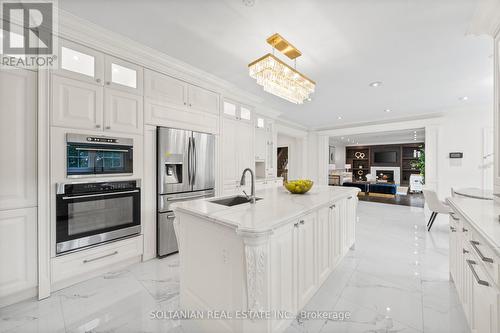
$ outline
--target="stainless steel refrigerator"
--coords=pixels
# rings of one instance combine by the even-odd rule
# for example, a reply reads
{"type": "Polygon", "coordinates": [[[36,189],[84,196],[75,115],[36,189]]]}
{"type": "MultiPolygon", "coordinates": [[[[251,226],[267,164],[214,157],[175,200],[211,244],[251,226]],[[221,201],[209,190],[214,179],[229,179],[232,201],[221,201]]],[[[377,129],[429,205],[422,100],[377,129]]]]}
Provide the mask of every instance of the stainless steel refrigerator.
{"type": "Polygon", "coordinates": [[[213,135],[199,132],[171,128],[157,127],[157,171],[158,205],[157,228],[157,255],[161,257],[179,251],[173,226],[174,216],[171,205],[178,202],[214,196],[215,178],[215,139],[213,135]]]}

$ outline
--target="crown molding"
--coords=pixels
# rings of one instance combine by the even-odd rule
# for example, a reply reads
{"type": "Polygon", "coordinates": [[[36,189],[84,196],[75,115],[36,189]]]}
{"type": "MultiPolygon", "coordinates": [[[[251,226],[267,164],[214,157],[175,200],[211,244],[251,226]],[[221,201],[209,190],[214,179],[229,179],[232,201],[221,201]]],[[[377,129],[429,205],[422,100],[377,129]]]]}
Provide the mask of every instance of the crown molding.
{"type": "Polygon", "coordinates": [[[106,29],[66,11],[59,9],[59,27],[58,36],[84,45],[140,65],[146,68],[160,72],[225,95],[230,96],[249,104],[259,105],[263,103],[263,99],[242,89],[231,83],[214,75],[150,47],[144,45],[134,40],[106,29]]]}

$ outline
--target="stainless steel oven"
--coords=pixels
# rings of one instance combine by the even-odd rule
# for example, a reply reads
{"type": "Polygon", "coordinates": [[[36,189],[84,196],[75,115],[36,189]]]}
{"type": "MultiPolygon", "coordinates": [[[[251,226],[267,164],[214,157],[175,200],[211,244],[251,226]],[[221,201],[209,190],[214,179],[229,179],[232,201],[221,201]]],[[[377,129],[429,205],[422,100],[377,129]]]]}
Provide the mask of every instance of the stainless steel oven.
{"type": "Polygon", "coordinates": [[[118,138],[102,136],[93,136],[68,133],[66,137],[67,149],[66,167],[67,171],[67,177],[72,178],[78,177],[106,175],[129,175],[133,174],[133,139],[129,138],[118,138]]]}
{"type": "Polygon", "coordinates": [[[137,234],[141,232],[140,203],[140,181],[136,180],[129,181],[58,184],[56,200],[56,256],[67,252],[137,234]]]}

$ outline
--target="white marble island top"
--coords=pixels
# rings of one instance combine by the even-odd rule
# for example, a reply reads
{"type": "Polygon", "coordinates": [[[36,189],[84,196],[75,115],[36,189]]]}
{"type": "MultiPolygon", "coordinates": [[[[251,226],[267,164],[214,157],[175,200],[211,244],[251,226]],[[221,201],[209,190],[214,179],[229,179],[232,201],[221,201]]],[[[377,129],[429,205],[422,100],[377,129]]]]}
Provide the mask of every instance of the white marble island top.
{"type": "Polygon", "coordinates": [[[448,198],[447,200],[452,207],[459,213],[467,219],[467,220],[487,242],[489,242],[492,249],[500,256],[500,222],[499,218],[500,214],[500,204],[496,203],[492,200],[482,200],[456,196],[458,197],[448,198]]]}
{"type": "Polygon", "coordinates": [[[351,197],[356,197],[360,189],[347,187],[315,186],[307,193],[302,195],[289,193],[285,188],[281,187],[256,191],[256,197],[263,198],[254,204],[247,203],[230,207],[210,202],[224,197],[205,199],[192,201],[176,204],[174,207],[174,211],[200,216],[207,220],[225,225],[233,228],[240,232],[253,233],[265,233],[273,230],[292,221],[297,218],[335,201],[351,197]]]}

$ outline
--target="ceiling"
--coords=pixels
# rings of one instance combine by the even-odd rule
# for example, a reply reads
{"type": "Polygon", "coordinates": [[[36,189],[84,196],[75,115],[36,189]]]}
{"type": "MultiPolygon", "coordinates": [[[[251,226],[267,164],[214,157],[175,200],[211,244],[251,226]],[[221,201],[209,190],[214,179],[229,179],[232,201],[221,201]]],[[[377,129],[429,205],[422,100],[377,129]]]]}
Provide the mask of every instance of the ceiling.
{"type": "Polygon", "coordinates": [[[399,119],[450,110],[468,104],[472,106],[493,105],[493,44],[488,38],[464,35],[479,0],[244,0],[145,0],[139,1],[107,0],[58,0],[61,8],[115,32],[119,33],[213,74],[263,98],[266,105],[281,112],[283,118],[311,128],[329,128],[354,123],[399,119]],[[266,38],[277,31],[304,53],[297,61],[297,68],[318,83],[311,102],[302,105],[296,105],[264,92],[248,75],[247,64],[270,51],[266,38]],[[382,85],[375,88],[368,86],[373,81],[381,81],[382,85]],[[468,96],[467,102],[459,99],[464,96],[468,96]]]}
{"type": "Polygon", "coordinates": [[[347,146],[360,145],[393,144],[400,143],[425,142],[425,129],[421,128],[416,128],[414,129],[409,129],[403,130],[372,133],[357,134],[341,136],[330,137],[329,140],[330,145],[337,146],[335,145],[347,146]]]}

